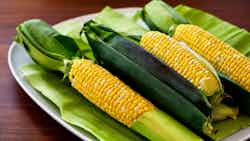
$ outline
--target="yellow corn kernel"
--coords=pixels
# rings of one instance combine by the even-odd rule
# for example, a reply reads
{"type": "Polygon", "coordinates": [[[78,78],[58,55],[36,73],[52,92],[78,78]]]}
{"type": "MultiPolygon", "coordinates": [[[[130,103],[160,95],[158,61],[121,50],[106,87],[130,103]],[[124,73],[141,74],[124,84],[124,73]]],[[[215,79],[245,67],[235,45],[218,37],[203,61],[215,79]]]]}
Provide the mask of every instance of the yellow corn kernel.
{"type": "Polygon", "coordinates": [[[174,39],[170,37],[165,34],[155,31],[150,31],[143,35],[141,39],[140,44],[143,48],[157,57],[172,68],[181,75],[188,80],[195,86],[203,91],[204,91],[207,96],[210,96],[214,94],[219,91],[220,91],[220,83],[216,77],[207,67],[207,66],[194,56],[191,52],[186,50],[185,48],[178,44],[178,42],[174,39]]]}
{"type": "Polygon", "coordinates": [[[223,42],[213,35],[199,27],[195,25],[179,25],[176,29],[174,36],[175,39],[186,42],[189,46],[191,48],[206,59],[214,66],[216,70],[222,73],[228,77],[230,79],[237,83],[243,88],[249,92],[250,92],[250,59],[246,57],[235,49],[226,43],[223,42]]]}
{"type": "Polygon", "coordinates": [[[133,122],[146,112],[153,110],[154,106],[147,100],[134,91],[128,86],[116,77],[114,76],[106,70],[90,61],[85,59],[81,59],[79,60],[74,60],[69,73],[69,78],[71,83],[73,87],[77,90],[86,98],[98,107],[107,113],[115,119],[128,126],[132,125],[133,122]]]}

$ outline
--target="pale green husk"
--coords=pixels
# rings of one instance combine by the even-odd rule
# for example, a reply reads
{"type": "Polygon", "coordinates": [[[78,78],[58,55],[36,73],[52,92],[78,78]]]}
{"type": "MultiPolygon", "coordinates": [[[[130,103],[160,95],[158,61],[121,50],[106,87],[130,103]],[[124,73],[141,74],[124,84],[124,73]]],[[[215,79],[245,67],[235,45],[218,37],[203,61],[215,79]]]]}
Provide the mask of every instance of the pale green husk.
{"type": "Polygon", "coordinates": [[[149,21],[145,23],[147,23],[151,30],[157,30],[161,31],[165,33],[169,33],[171,27],[175,25],[187,23],[187,20],[178,13],[169,5],[164,2],[165,1],[159,0],[152,0],[152,1],[145,5],[142,12],[142,16],[143,16],[145,21],[149,21]]]}
{"type": "Polygon", "coordinates": [[[147,135],[147,138],[153,141],[180,141],[184,139],[188,141],[200,141],[204,140],[202,139],[187,128],[174,119],[168,115],[157,109],[155,109],[155,110],[144,113],[144,114],[132,124],[131,128],[137,131],[142,133],[143,135],[147,135]]]}
{"type": "Polygon", "coordinates": [[[233,47],[242,53],[250,57],[250,33],[244,29],[242,29],[232,24],[222,20],[219,18],[203,11],[193,8],[184,5],[180,5],[175,8],[175,9],[186,18],[187,18],[190,23],[196,25],[197,25],[208,31],[220,39],[231,45],[233,47]]]}
{"type": "MultiPolygon", "coordinates": [[[[104,141],[141,141],[145,139],[133,132],[131,130],[117,122],[96,107],[85,99],[76,91],[72,88],[62,82],[61,77],[51,72],[46,71],[38,65],[34,64],[30,64],[22,67],[21,70],[22,73],[25,78],[31,85],[33,87],[49,100],[56,105],[60,112],[62,119],[71,124],[84,129],[93,135],[99,140],[104,141]]],[[[89,136],[95,140],[97,140],[93,136],[89,136]]]]}

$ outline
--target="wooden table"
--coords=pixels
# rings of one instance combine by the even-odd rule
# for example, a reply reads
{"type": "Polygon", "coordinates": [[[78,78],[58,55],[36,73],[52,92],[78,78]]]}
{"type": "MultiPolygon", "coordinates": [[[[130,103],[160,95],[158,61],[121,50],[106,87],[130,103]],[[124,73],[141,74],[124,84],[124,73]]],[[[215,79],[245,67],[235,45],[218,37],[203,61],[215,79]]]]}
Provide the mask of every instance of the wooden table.
{"type": "MultiPolygon", "coordinates": [[[[62,126],[57,123],[36,105],[25,93],[19,86],[11,75],[7,63],[7,52],[10,44],[15,34],[15,28],[18,23],[31,18],[40,18],[45,20],[52,24],[54,24],[60,21],[70,18],[86,14],[100,11],[105,5],[109,5],[113,7],[135,7],[142,6],[148,1],[140,0],[103,0],[105,1],[97,0],[19,0],[0,0],[0,141],[6,141],[17,140],[28,141],[32,140],[36,141],[75,140],[80,140],[62,127],[62,126]]],[[[218,0],[220,1],[212,0],[203,0],[201,1],[197,0],[193,1],[189,0],[172,0],[167,2],[174,6],[181,3],[205,10],[211,13],[215,14],[223,19],[231,22],[249,30],[250,30],[250,9],[248,0],[218,0]]]]}

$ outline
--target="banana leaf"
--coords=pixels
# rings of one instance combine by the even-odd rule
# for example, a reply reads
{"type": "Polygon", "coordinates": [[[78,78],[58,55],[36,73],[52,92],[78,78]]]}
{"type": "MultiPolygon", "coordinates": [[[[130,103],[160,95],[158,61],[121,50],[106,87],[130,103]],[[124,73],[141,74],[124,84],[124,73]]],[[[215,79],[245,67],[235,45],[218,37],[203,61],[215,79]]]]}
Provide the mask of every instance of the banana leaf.
{"type": "Polygon", "coordinates": [[[198,25],[199,26],[208,31],[222,40],[229,44],[236,49],[247,56],[250,57],[250,33],[246,30],[236,26],[208,13],[188,6],[182,5],[178,5],[175,9],[181,14],[192,24],[198,25]]]}
{"type": "Polygon", "coordinates": [[[49,100],[56,105],[60,112],[62,119],[71,124],[84,129],[93,135],[99,140],[104,141],[133,141],[131,140],[137,141],[141,141],[145,140],[145,139],[133,132],[131,130],[114,120],[85,99],[75,90],[62,81],[60,75],[59,76],[51,72],[46,71],[38,65],[34,64],[29,64],[22,67],[21,71],[26,80],[38,91],[45,97],[49,100]]]}

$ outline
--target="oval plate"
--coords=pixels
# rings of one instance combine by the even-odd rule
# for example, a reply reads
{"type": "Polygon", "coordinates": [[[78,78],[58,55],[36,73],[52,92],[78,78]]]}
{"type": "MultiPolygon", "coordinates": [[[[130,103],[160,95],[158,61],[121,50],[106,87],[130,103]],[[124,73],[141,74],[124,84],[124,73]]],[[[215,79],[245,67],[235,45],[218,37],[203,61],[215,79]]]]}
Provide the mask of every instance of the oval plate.
{"type": "MultiPolygon", "coordinates": [[[[86,141],[90,141],[97,140],[92,134],[84,130],[84,129],[73,126],[64,121],[63,120],[60,116],[60,114],[56,106],[52,103],[46,99],[38,92],[23,78],[21,72],[20,74],[19,68],[24,65],[27,64],[33,63],[33,62],[24,49],[25,48],[18,47],[19,45],[15,42],[13,42],[10,46],[8,53],[8,63],[12,74],[16,80],[29,97],[39,106],[49,115],[60,124],[75,135],[81,139],[86,141]]],[[[249,128],[243,129],[223,140],[224,141],[243,141],[250,137],[250,126],[249,128]]],[[[61,22],[61,23],[70,21],[74,20],[75,21],[80,21],[83,23],[95,17],[97,13],[93,13],[95,14],[90,14],[74,18],[61,22]]],[[[140,8],[134,7],[130,7],[132,8],[124,8],[114,9],[117,11],[126,15],[132,15],[140,8]]]]}

